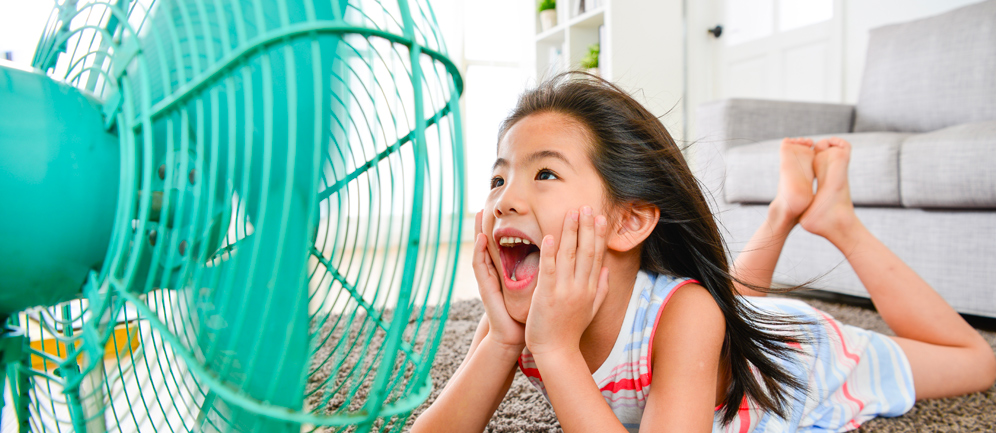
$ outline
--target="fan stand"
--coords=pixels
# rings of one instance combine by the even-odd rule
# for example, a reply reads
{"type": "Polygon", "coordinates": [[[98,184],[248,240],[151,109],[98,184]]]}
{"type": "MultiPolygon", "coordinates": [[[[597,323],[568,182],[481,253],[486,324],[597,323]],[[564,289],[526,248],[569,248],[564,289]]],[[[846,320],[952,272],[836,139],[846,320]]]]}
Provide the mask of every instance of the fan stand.
{"type": "MultiPolygon", "coordinates": [[[[11,332],[6,326],[8,317],[3,315],[0,319],[0,389],[2,389],[5,381],[9,379],[14,405],[13,409],[18,420],[19,431],[24,432],[28,431],[28,414],[29,396],[27,392],[29,385],[28,375],[24,374],[19,370],[28,360],[28,354],[25,348],[29,341],[21,332],[11,332]]],[[[0,414],[5,410],[5,396],[0,394],[0,414]]]]}

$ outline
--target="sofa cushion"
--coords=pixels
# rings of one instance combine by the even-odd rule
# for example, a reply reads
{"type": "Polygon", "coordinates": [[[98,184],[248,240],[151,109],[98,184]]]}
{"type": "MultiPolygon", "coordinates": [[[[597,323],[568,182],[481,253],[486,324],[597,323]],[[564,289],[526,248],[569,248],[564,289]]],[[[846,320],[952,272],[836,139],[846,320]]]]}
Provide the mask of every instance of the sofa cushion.
{"type": "Polygon", "coordinates": [[[933,208],[976,208],[991,209],[996,208],[996,120],[955,126],[930,133],[912,135],[904,142],[900,152],[900,180],[903,207],[933,208]]]}
{"type": "MultiPolygon", "coordinates": [[[[855,211],[861,221],[879,240],[895,253],[959,312],[996,318],[996,292],[991,283],[996,280],[996,231],[996,218],[991,211],[969,210],[936,210],[872,207],[857,207],[855,211]]],[[[797,226],[787,239],[773,276],[773,282],[791,286],[804,284],[809,287],[858,296],[869,296],[862,283],[840,251],[824,238],[809,233],[797,226]]],[[[767,205],[739,205],[717,215],[723,228],[723,236],[733,257],[744,251],[748,242],[766,218],[767,205]]]]}
{"type": "MultiPolygon", "coordinates": [[[[852,144],[852,153],[849,168],[849,177],[852,199],[856,205],[877,206],[899,206],[901,202],[899,184],[899,146],[910,134],[885,132],[869,133],[836,134],[852,144]]],[[[779,173],[779,152],[781,139],[734,147],[726,153],[725,197],[728,202],[753,203],[768,203],[776,196],[779,173]]],[[[830,136],[813,136],[814,141],[830,136]]]]}
{"type": "Polygon", "coordinates": [[[856,110],[854,132],[876,131],[926,132],[964,123],[996,119],[996,0],[992,0],[963,7],[937,16],[874,29],[870,32],[866,63],[856,110]]]}

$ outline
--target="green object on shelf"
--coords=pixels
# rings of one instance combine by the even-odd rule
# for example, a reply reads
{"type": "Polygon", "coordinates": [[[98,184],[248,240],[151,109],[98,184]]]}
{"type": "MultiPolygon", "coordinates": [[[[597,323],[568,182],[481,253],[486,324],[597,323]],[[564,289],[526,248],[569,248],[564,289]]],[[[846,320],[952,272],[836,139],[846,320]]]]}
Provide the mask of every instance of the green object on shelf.
{"type": "Polygon", "coordinates": [[[538,12],[542,12],[546,10],[552,10],[556,8],[556,0],[538,0],[538,12]]]}
{"type": "Polygon", "coordinates": [[[24,431],[204,431],[399,430],[432,389],[430,369],[448,311],[463,219],[463,150],[459,102],[464,83],[448,56],[430,6],[423,0],[364,1],[220,0],[97,1],[67,0],[55,6],[29,69],[0,62],[0,190],[5,210],[0,218],[0,348],[0,365],[14,404],[8,406],[24,431]]]}
{"type": "Polygon", "coordinates": [[[593,44],[588,47],[588,51],[586,55],[582,58],[580,62],[580,66],[585,69],[590,69],[599,67],[600,44],[593,44]]]}

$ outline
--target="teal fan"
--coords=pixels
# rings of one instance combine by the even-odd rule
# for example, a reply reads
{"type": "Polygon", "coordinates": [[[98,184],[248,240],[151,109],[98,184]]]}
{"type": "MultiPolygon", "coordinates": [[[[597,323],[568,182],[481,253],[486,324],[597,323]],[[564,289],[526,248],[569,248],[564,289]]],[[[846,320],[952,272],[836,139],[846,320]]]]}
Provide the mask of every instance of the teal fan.
{"type": "Polygon", "coordinates": [[[399,430],[432,388],[429,371],[448,310],[461,229],[463,160],[458,100],[463,84],[443,45],[432,11],[425,1],[385,0],[60,0],[50,17],[30,69],[0,64],[0,325],[0,382],[6,383],[2,408],[4,426],[14,431],[202,431],[399,430]]]}

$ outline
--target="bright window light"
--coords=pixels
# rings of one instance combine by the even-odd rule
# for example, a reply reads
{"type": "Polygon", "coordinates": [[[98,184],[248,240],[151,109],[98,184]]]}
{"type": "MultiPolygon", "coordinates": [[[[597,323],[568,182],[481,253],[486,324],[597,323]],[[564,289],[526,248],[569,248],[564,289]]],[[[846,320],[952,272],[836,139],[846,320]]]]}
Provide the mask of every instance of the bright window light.
{"type": "Polygon", "coordinates": [[[0,0],[0,59],[7,59],[22,65],[30,65],[37,43],[45,24],[53,10],[54,2],[50,0],[0,0]]]}

